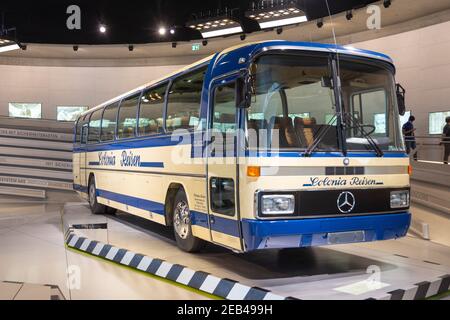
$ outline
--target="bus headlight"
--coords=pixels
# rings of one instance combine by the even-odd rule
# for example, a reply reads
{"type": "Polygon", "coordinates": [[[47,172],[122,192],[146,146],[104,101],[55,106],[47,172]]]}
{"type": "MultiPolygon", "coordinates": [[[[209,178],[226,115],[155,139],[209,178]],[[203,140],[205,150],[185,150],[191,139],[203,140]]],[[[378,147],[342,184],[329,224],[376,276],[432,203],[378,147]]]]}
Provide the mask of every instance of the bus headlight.
{"type": "Polygon", "coordinates": [[[391,192],[390,203],[392,209],[406,208],[409,207],[410,203],[410,194],[408,190],[404,190],[400,191],[395,191],[391,192]]]}
{"type": "Polygon", "coordinates": [[[263,195],[261,199],[261,210],[262,214],[267,215],[277,215],[294,214],[295,210],[295,195],[263,195]]]}

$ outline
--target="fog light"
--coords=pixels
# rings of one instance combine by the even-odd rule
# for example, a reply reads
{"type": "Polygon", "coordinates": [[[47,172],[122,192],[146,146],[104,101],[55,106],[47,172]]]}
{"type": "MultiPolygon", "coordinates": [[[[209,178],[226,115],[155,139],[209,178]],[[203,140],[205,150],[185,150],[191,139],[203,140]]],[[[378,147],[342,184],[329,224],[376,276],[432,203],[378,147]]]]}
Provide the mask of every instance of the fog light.
{"type": "Polygon", "coordinates": [[[295,211],[295,195],[262,195],[262,201],[261,208],[262,214],[269,215],[274,215],[293,214],[295,211]]]}
{"type": "Polygon", "coordinates": [[[390,201],[392,209],[405,208],[409,207],[410,203],[410,195],[409,191],[405,190],[403,191],[395,191],[391,192],[391,197],[390,201]]]}

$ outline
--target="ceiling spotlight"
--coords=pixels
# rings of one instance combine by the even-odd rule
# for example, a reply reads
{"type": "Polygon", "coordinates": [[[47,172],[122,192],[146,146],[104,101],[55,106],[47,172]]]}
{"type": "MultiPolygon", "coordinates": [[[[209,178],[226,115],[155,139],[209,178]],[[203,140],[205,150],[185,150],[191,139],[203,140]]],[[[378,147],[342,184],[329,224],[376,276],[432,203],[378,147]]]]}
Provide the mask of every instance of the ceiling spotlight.
{"type": "Polygon", "coordinates": [[[283,28],[278,28],[277,27],[276,32],[278,35],[282,34],[283,30],[283,28]]]}
{"type": "Polygon", "coordinates": [[[384,0],[383,4],[385,8],[389,8],[391,5],[391,0],[384,0]]]}
{"type": "Polygon", "coordinates": [[[161,36],[165,35],[167,31],[166,28],[162,27],[160,27],[158,31],[158,32],[161,36]]]}
{"type": "Polygon", "coordinates": [[[308,18],[297,1],[272,1],[271,6],[264,6],[253,9],[244,13],[246,17],[257,21],[261,29],[267,29],[296,24],[307,22],[308,18]]]}
{"type": "Polygon", "coordinates": [[[174,35],[175,33],[175,29],[173,28],[171,28],[169,32],[170,32],[170,34],[174,35]]]}
{"type": "Polygon", "coordinates": [[[73,51],[77,52],[79,48],[80,47],[76,45],[74,46],[73,47],[73,51]]]}
{"type": "Polygon", "coordinates": [[[246,39],[246,35],[245,34],[241,34],[240,36],[240,40],[243,41],[246,39]]]}
{"type": "Polygon", "coordinates": [[[176,48],[177,47],[177,43],[175,42],[172,43],[172,48],[176,48]]]}
{"type": "Polygon", "coordinates": [[[102,25],[100,25],[99,30],[101,33],[106,33],[107,29],[106,30],[106,26],[102,25]]]}
{"type": "Polygon", "coordinates": [[[207,40],[203,40],[202,43],[203,46],[207,46],[208,42],[207,40]]]}
{"type": "Polygon", "coordinates": [[[319,19],[317,22],[317,26],[318,28],[322,28],[324,24],[323,21],[323,19],[319,19]]]}
{"type": "Polygon", "coordinates": [[[129,47],[128,48],[130,52],[134,51],[134,46],[133,45],[129,45],[129,47]]]}
{"type": "Polygon", "coordinates": [[[346,12],[346,19],[350,21],[353,17],[353,14],[351,10],[350,10],[346,12]]]}

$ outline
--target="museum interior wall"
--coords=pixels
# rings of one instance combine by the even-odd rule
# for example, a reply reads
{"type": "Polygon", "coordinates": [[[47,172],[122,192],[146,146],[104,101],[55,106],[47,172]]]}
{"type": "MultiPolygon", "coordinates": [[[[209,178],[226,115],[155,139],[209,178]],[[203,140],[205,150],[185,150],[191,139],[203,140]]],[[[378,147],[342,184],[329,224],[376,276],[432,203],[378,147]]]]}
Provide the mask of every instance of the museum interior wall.
{"type": "MultiPolygon", "coordinates": [[[[40,65],[18,65],[12,64],[4,65],[0,64],[0,116],[8,116],[8,106],[9,102],[22,103],[42,103],[42,119],[56,119],[56,106],[85,106],[92,107],[113,97],[179,69],[187,63],[202,58],[202,54],[183,59],[183,63],[176,63],[177,59],[171,59],[169,63],[157,66],[124,66],[122,62],[114,63],[98,60],[100,67],[92,67],[92,59],[88,67],[80,66],[65,66],[64,59],[59,59],[57,67],[49,61],[50,66],[40,65]]],[[[418,135],[428,135],[428,113],[437,111],[450,111],[450,106],[447,98],[450,94],[450,61],[447,54],[450,50],[450,21],[414,30],[367,41],[351,43],[356,47],[384,52],[393,58],[397,67],[397,79],[407,90],[407,106],[417,118],[418,135]]],[[[265,36],[270,39],[271,34],[265,36]]],[[[134,63],[129,61],[127,65],[134,63]]]]}

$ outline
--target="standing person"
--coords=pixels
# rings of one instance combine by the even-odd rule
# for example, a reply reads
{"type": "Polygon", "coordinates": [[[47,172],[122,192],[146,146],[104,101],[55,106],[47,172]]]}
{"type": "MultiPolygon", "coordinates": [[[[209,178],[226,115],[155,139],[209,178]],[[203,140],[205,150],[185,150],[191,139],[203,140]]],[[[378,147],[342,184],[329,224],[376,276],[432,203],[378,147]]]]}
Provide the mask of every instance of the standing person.
{"type": "Polygon", "coordinates": [[[410,116],[408,122],[403,125],[403,133],[405,138],[406,150],[408,156],[411,152],[411,150],[415,150],[416,148],[416,144],[415,133],[416,129],[414,127],[415,118],[414,116],[410,116]]]}
{"type": "Polygon", "coordinates": [[[443,159],[444,164],[448,164],[448,160],[450,156],[450,116],[446,118],[446,124],[443,131],[442,143],[444,146],[444,161],[443,159]]]}

